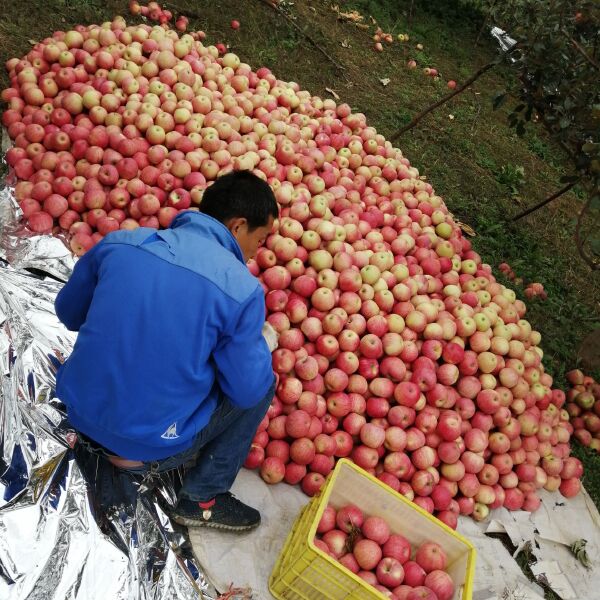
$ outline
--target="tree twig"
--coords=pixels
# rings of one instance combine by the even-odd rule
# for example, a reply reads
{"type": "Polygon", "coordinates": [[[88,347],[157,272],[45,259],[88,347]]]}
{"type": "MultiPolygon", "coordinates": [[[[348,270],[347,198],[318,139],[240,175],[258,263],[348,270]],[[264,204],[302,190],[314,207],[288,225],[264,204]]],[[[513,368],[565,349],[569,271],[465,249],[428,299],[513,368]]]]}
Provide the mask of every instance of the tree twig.
{"type": "Polygon", "coordinates": [[[496,0],[494,0],[489,7],[486,12],[484,20],[476,38],[475,44],[478,45],[482,34],[488,23],[496,4],[496,0]]]}
{"type": "Polygon", "coordinates": [[[597,224],[600,219],[600,212],[597,212],[593,221],[591,227],[589,227],[587,232],[586,232],[581,240],[581,243],[583,247],[587,241],[592,233],[595,229],[597,224]]]}
{"type": "Polygon", "coordinates": [[[195,19],[201,20],[203,17],[200,13],[186,8],[184,9],[177,5],[172,3],[164,1],[160,3],[165,7],[173,10],[180,14],[182,14],[195,19]]]}
{"type": "Polygon", "coordinates": [[[584,246],[587,236],[583,240],[581,237],[581,229],[583,222],[583,218],[588,211],[595,196],[598,192],[598,189],[590,190],[589,197],[578,215],[575,230],[575,239],[578,251],[581,257],[588,266],[593,270],[600,270],[600,259],[598,259],[588,255],[585,250],[584,246]]]}
{"type": "Polygon", "coordinates": [[[575,48],[595,69],[600,70],[600,64],[595,61],[592,57],[588,55],[584,48],[563,29],[563,33],[572,44],[575,48]]]}
{"type": "Polygon", "coordinates": [[[478,33],[475,41],[475,45],[479,46],[480,38],[488,23],[490,15],[489,16],[489,12],[485,17],[480,29],[478,33]]]}
{"type": "Polygon", "coordinates": [[[575,154],[572,149],[570,149],[564,141],[558,138],[557,133],[556,127],[549,123],[544,115],[538,110],[537,106],[533,106],[541,117],[540,120],[544,126],[546,130],[554,139],[561,147],[573,162],[577,163],[577,158],[575,154]]]}
{"type": "Polygon", "coordinates": [[[486,72],[498,64],[498,61],[493,61],[483,66],[461,85],[435,103],[431,105],[413,118],[411,122],[401,128],[390,137],[390,141],[394,141],[407,131],[413,128],[427,115],[463,91],[477,80],[481,76],[486,72]]]}
{"type": "Polygon", "coordinates": [[[558,198],[573,188],[579,181],[580,180],[574,181],[568,184],[550,196],[546,198],[540,202],[529,208],[523,211],[510,220],[514,222],[534,212],[558,198]]]}
{"type": "Polygon", "coordinates": [[[329,55],[325,49],[321,46],[297,24],[291,17],[281,10],[281,8],[270,0],[259,0],[259,1],[272,9],[282,16],[299,32],[320,52],[338,69],[343,71],[345,68],[329,55]]]}

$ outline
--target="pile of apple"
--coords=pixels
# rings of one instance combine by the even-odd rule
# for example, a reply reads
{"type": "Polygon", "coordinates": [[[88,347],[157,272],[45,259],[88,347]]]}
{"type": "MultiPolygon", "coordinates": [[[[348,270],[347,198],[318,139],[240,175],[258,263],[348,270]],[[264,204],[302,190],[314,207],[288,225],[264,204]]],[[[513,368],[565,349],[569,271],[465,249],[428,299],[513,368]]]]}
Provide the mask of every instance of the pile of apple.
{"type": "Polygon", "coordinates": [[[413,551],[410,543],[403,535],[392,533],[388,524],[383,518],[375,516],[366,517],[360,509],[351,504],[337,510],[328,504],[318,525],[314,545],[389,598],[396,600],[449,600],[453,597],[455,585],[450,575],[445,571],[448,561],[445,551],[439,544],[433,541],[426,541],[413,551]]]}
{"type": "Polygon", "coordinates": [[[128,26],[121,16],[110,22],[56,33],[33,46],[25,57],[6,62],[12,86],[1,93],[8,106],[1,117],[15,145],[5,155],[18,180],[14,191],[31,231],[65,233],[78,256],[115,229],[168,226],[178,211],[199,207],[205,186],[231,169],[250,169],[272,186],[282,213],[266,243],[248,267],[264,284],[268,320],[281,335],[272,365],[281,378],[271,407],[260,427],[246,463],[270,482],[300,483],[307,494],[316,493],[338,457],[346,456],[454,527],[459,513],[485,518],[490,507],[533,510],[539,506],[538,489],[559,490],[568,497],[578,492],[582,465],[569,455],[570,426],[562,392],[552,388],[552,377],[543,371],[540,336],[524,318],[526,306],[498,282],[457,226],[443,201],[396,148],[347,105],[319,98],[275,77],[266,67],[253,71],[236,56],[159,25],[128,26]]]}
{"type": "Polygon", "coordinates": [[[572,387],[567,393],[567,402],[566,409],[571,417],[571,424],[574,429],[574,436],[582,445],[593,448],[600,453],[600,384],[591,377],[585,375],[581,370],[577,369],[567,373],[567,378],[572,387]]]}

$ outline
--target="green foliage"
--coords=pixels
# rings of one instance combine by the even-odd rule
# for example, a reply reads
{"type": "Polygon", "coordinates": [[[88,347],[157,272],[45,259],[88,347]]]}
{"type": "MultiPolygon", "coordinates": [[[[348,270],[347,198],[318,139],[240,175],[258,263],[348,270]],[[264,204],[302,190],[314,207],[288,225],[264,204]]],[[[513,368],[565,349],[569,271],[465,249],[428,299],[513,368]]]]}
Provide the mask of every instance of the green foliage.
{"type": "Polygon", "coordinates": [[[510,189],[512,195],[517,195],[520,189],[525,183],[525,168],[521,165],[506,164],[502,166],[500,172],[497,176],[497,179],[500,184],[504,185],[510,189]]]}
{"type": "Polygon", "coordinates": [[[484,154],[477,157],[477,164],[481,167],[490,171],[495,172],[497,169],[497,164],[495,160],[487,155],[484,154]]]}
{"type": "Polygon", "coordinates": [[[517,75],[509,89],[497,93],[493,99],[494,107],[499,108],[510,94],[517,97],[519,101],[508,116],[509,122],[519,136],[524,136],[528,123],[539,122],[563,147],[571,158],[571,171],[577,173],[589,198],[578,215],[575,236],[578,249],[582,257],[591,268],[600,269],[597,251],[600,246],[600,209],[595,207],[594,197],[600,193],[600,4],[592,0],[477,0],[470,3],[476,5],[490,21],[498,24],[517,41],[517,46],[507,55],[517,75]]]}
{"type": "Polygon", "coordinates": [[[528,146],[531,151],[537,156],[543,160],[556,164],[555,161],[556,155],[554,150],[543,140],[538,136],[536,134],[532,134],[527,141],[528,146]]]}

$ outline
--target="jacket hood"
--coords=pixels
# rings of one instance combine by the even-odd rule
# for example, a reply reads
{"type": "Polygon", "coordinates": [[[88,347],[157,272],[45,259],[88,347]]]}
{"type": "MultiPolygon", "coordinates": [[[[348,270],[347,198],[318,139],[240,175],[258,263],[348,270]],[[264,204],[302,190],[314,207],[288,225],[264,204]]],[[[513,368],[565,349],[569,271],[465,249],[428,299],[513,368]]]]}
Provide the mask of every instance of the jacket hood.
{"type": "Polygon", "coordinates": [[[178,214],[173,220],[169,228],[173,230],[184,227],[197,233],[207,238],[213,239],[236,256],[241,262],[245,264],[244,258],[240,247],[236,239],[224,224],[212,217],[197,211],[187,210],[178,214]]]}

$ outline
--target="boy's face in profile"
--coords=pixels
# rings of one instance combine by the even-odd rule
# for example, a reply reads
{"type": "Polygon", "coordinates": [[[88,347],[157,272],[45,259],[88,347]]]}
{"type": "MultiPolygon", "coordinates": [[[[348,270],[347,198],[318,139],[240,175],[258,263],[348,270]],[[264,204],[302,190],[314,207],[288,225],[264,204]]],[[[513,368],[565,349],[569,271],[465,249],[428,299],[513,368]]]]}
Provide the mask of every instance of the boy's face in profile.
{"type": "Polygon", "coordinates": [[[248,223],[245,218],[237,218],[233,219],[228,223],[228,227],[232,234],[236,239],[241,249],[246,262],[255,256],[259,247],[262,245],[272,229],[274,221],[274,217],[270,216],[267,224],[252,230],[249,229],[248,223]]]}

